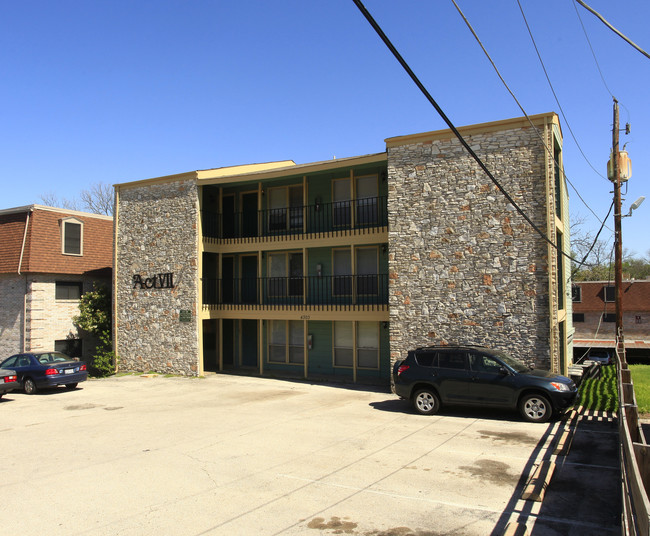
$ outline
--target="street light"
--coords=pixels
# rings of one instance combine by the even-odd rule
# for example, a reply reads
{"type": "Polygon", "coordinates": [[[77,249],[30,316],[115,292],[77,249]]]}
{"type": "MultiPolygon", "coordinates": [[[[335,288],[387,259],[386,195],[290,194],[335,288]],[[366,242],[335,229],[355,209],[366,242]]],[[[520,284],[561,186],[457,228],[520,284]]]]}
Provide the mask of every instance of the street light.
{"type": "Polygon", "coordinates": [[[644,202],[645,198],[645,196],[640,196],[630,207],[629,213],[620,217],[629,217],[631,216],[633,211],[639,208],[640,205],[644,202]]]}

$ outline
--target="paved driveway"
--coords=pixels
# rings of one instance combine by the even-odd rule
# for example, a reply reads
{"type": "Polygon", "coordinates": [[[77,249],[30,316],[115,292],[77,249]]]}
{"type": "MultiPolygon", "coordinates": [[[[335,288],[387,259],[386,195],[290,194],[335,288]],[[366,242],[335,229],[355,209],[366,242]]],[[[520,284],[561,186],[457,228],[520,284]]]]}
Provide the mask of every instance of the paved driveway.
{"type": "MultiPolygon", "coordinates": [[[[522,509],[518,499],[523,483],[560,424],[540,425],[522,422],[516,414],[450,410],[433,417],[418,416],[391,394],[371,390],[215,374],[204,379],[129,376],[84,382],[76,391],[55,390],[32,396],[12,392],[0,401],[0,433],[3,534],[38,535],[150,535],[347,534],[383,536],[462,534],[483,536],[501,534],[513,511],[522,509]]],[[[584,520],[585,535],[598,527],[584,520]]]]}

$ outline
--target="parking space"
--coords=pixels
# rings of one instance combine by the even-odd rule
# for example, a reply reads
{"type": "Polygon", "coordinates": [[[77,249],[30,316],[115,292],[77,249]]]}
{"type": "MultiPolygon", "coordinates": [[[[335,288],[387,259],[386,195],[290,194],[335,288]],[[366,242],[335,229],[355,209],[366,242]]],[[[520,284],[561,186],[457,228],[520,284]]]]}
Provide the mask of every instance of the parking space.
{"type": "Polygon", "coordinates": [[[31,396],[12,392],[0,401],[0,443],[2,450],[3,511],[16,531],[2,532],[25,535],[89,534],[108,535],[297,534],[424,535],[450,534],[481,535],[500,534],[519,507],[517,500],[527,477],[545,451],[560,423],[541,425],[522,422],[516,413],[450,410],[429,418],[417,415],[390,393],[366,389],[215,374],[203,379],[128,376],[84,382],[76,391],[57,390],[31,396]]]}

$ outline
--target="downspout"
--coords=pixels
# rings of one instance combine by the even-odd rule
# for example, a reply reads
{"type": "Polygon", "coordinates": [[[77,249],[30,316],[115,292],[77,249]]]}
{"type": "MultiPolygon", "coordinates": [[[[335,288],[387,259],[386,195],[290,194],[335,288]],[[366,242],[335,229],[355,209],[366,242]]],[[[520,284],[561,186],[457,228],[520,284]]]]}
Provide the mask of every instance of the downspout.
{"type": "Polygon", "coordinates": [[[119,267],[118,262],[118,253],[119,207],[120,193],[119,186],[116,186],[114,196],[113,225],[113,259],[112,282],[112,300],[113,306],[112,317],[113,353],[115,357],[114,372],[118,373],[118,331],[119,327],[118,314],[118,271],[119,267]]]}
{"type": "MultiPolygon", "coordinates": [[[[27,317],[27,290],[28,285],[26,275],[25,278],[25,289],[23,297],[23,321],[22,346],[21,351],[23,352],[27,350],[26,345],[27,317]]],[[[18,276],[21,275],[22,264],[28,231],[30,216],[33,210],[31,207],[27,213],[26,221],[18,268],[18,276]]]]}

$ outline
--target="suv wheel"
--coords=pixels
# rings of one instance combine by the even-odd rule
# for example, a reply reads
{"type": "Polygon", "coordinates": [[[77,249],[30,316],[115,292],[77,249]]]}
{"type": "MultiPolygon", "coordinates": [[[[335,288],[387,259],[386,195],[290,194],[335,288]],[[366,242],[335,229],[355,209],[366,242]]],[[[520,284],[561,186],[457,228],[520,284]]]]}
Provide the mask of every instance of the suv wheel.
{"type": "Polygon", "coordinates": [[[547,421],[550,419],[552,412],[552,407],[548,399],[542,395],[534,394],[526,395],[520,400],[519,407],[520,412],[523,418],[528,421],[542,423],[547,421]]]}
{"type": "Polygon", "coordinates": [[[437,413],[440,408],[440,401],[438,395],[433,391],[429,389],[421,389],[416,391],[413,397],[413,404],[416,411],[421,414],[426,415],[431,415],[437,413]]]}

